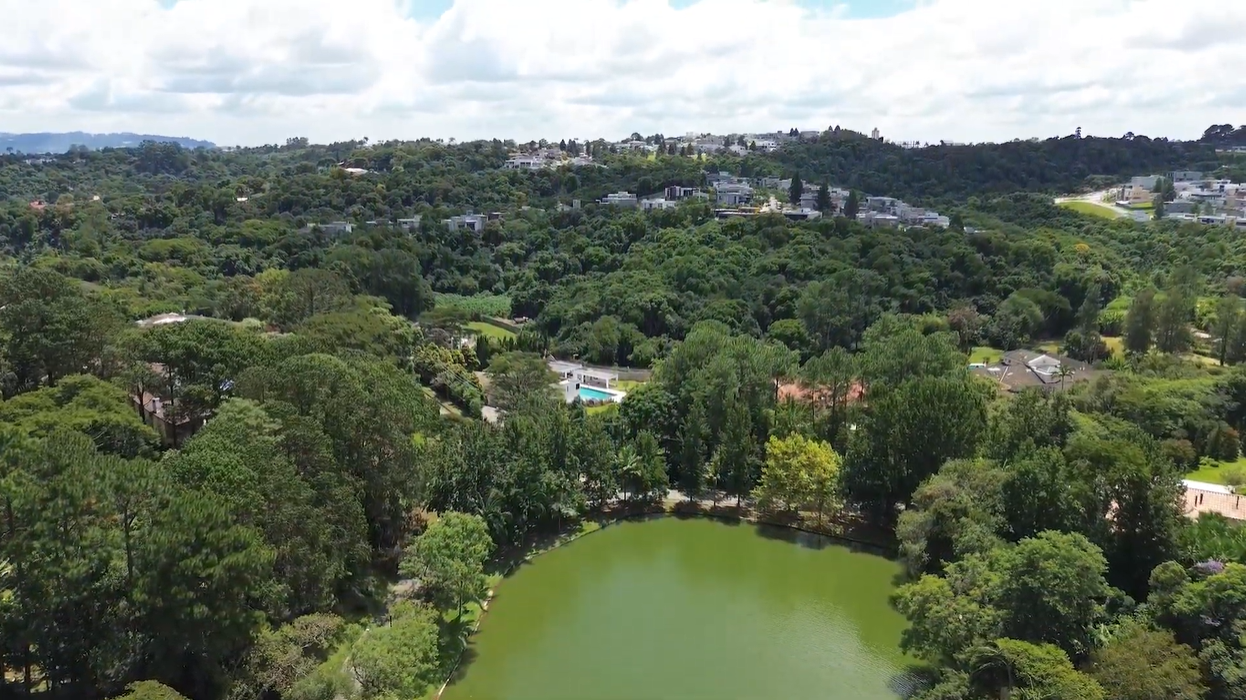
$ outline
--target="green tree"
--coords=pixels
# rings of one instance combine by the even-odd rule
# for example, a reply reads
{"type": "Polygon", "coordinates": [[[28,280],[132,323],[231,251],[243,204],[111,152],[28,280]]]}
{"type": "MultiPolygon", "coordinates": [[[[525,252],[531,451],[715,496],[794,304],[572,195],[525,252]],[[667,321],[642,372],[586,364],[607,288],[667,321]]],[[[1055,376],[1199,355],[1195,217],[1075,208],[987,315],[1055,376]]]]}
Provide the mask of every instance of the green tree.
{"type": "Polygon", "coordinates": [[[100,369],[106,348],[119,329],[121,320],[110,306],[86,295],[79,283],[50,270],[23,264],[7,274],[0,274],[0,355],[12,376],[7,386],[0,386],[6,396],[47,384],[54,385],[63,377],[100,369]]]}
{"type": "Polygon", "coordinates": [[[1116,629],[1109,642],[1092,653],[1089,673],[1105,690],[1107,700],[1202,700],[1208,690],[1203,681],[1198,658],[1190,647],[1177,642],[1170,630],[1155,629],[1137,621],[1126,621],[1116,629]]]}
{"type": "Polygon", "coordinates": [[[1105,700],[1104,689],[1092,678],[1076,670],[1068,658],[1058,647],[1048,644],[1035,644],[1014,639],[1002,638],[971,651],[967,656],[966,662],[973,687],[985,697],[1041,698],[1045,700],[1105,700]]]}
{"type": "Polygon", "coordinates": [[[721,469],[720,475],[726,477],[725,482],[727,492],[736,496],[738,507],[743,496],[750,492],[755,477],[757,456],[755,437],[752,432],[747,404],[738,399],[727,401],[721,442],[715,452],[715,458],[721,469]]]}
{"type": "Polygon", "coordinates": [[[484,564],[494,548],[486,524],[480,516],[447,511],[437,519],[416,540],[403,562],[402,568],[404,575],[420,578],[441,591],[452,601],[459,617],[465,603],[480,600],[487,594],[487,578],[484,571],[484,564]]]}
{"type": "Polygon", "coordinates": [[[831,199],[828,184],[824,182],[820,186],[817,194],[816,207],[818,211],[828,215],[831,212],[834,206],[831,199]]]}
{"type": "Polygon", "coordinates": [[[438,680],[438,630],[434,611],[403,600],[392,607],[390,624],[366,631],[352,647],[349,660],[353,675],[365,700],[385,700],[422,697],[438,680]]]}
{"type": "Polygon", "coordinates": [[[517,352],[509,352],[495,357],[488,370],[490,383],[489,390],[492,404],[503,410],[512,411],[534,402],[551,401],[555,398],[553,386],[556,379],[543,358],[535,353],[517,352]]]}
{"type": "Polygon", "coordinates": [[[706,456],[708,449],[705,442],[708,431],[703,403],[694,402],[680,430],[679,487],[687,498],[698,499],[708,486],[709,474],[706,456]]]}
{"type": "Polygon", "coordinates": [[[791,183],[789,189],[789,202],[794,205],[798,205],[805,189],[798,173],[795,173],[791,179],[791,183]]]}
{"type": "Polygon", "coordinates": [[[1104,605],[1110,590],[1105,578],[1107,563],[1101,551],[1080,534],[1044,532],[1035,537],[1021,540],[1016,546],[1000,550],[994,565],[1001,574],[993,605],[1003,612],[1003,633],[1010,637],[1031,642],[1054,644],[1073,657],[1079,657],[1093,649],[1093,629],[1104,617],[1104,605]]]}
{"type": "Polygon", "coordinates": [[[844,217],[850,220],[856,220],[860,207],[860,198],[857,190],[851,190],[845,202],[843,211],[844,217]]]}
{"type": "Polygon", "coordinates": [[[826,509],[837,493],[840,458],[827,443],[808,439],[797,433],[784,438],[771,437],[766,446],[766,457],[763,464],[760,482],[753,494],[762,508],[798,509],[809,506],[815,507],[820,522],[826,509]]]}
{"type": "Polygon", "coordinates": [[[1155,343],[1158,350],[1167,353],[1180,353],[1189,351],[1193,341],[1190,325],[1194,312],[1194,302],[1182,287],[1174,286],[1165,291],[1164,298],[1159,302],[1156,310],[1155,331],[1155,343]]]}
{"type": "Polygon", "coordinates": [[[1210,330],[1218,360],[1223,366],[1228,363],[1235,338],[1241,333],[1240,328],[1243,324],[1241,299],[1235,295],[1226,295],[1217,302],[1210,330]]]}
{"type": "Polygon", "coordinates": [[[843,471],[845,494],[851,499],[874,506],[885,521],[894,518],[896,504],[907,502],[920,483],[935,473],[946,460],[969,457],[974,453],[985,429],[987,394],[967,376],[955,377],[926,377],[909,380],[894,388],[871,386],[870,405],[850,440],[843,471]]]}
{"type": "Polygon", "coordinates": [[[1156,333],[1157,315],[1155,293],[1153,289],[1148,288],[1141,291],[1133,297],[1126,315],[1123,345],[1127,352],[1138,355],[1145,354],[1150,348],[1156,333]]]}
{"type": "Polygon", "coordinates": [[[184,696],[160,682],[154,681],[138,681],[128,685],[124,695],[119,696],[118,700],[187,700],[184,696]]]}

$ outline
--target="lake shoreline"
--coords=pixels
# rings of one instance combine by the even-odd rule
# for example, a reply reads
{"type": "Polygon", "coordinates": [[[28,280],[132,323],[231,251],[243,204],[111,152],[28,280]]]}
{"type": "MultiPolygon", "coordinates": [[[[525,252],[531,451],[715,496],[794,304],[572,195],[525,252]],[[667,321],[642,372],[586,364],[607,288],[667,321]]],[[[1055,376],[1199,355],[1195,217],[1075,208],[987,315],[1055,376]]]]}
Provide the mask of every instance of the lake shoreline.
{"type": "Polygon", "coordinates": [[[573,530],[570,524],[558,533],[537,538],[529,544],[514,548],[494,560],[500,567],[499,579],[488,591],[484,600],[479,603],[480,612],[465,639],[454,664],[435,694],[425,697],[440,700],[458,672],[472,639],[479,631],[488,613],[498,587],[520,567],[547,553],[622,522],[666,518],[704,518],[721,522],[745,523],[802,533],[837,541],[850,548],[866,548],[872,554],[894,559],[897,553],[894,541],[883,542],[872,538],[812,529],[802,521],[783,521],[745,506],[716,505],[709,500],[689,500],[685,498],[672,498],[668,496],[663,501],[622,505],[593,514],[576,522],[573,530]]]}

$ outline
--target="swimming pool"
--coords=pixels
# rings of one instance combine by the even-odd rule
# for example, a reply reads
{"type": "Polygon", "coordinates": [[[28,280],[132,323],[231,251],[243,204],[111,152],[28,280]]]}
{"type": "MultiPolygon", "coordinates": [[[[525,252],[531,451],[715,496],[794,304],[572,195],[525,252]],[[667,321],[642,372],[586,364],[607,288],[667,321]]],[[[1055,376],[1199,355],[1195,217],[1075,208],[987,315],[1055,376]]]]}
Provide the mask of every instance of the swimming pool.
{"type": "Polygon", "coordinates": [[[614,401],[615,397],[613,394],[590,387],[581,385],[578,390],[580,398],[585,401],[614,401]]]}

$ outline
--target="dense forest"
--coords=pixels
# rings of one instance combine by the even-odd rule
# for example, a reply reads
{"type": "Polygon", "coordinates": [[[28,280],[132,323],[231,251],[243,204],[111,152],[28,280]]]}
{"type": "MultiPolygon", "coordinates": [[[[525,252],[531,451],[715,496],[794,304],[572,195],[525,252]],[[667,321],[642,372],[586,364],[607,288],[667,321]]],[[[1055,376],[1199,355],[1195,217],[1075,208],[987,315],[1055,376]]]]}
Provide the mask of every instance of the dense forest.
{"type": "Polygon", "coordinates": [[[1104,221],[1059,208],[1041,190],[1072,189],[1147,169],[1221,166],[1211,146],[1144,139],[1078,139],[909,151],[832,130],[815,142],[742,158],[640,157],[586,144],[603,166],[531,173],[502,171],[510,143],[289,144],[227,153],[160,144],[57,156],[42,164],[1,158],[0,291],[0,696],[319,700],[423,697],[446,677],[499,562],[601,513],[655,507],[673,496],[798,520],[833,533],[868,532],[905,563],[907,578],[894,594],[923,700],[1017,697],[1066,699],[1239,698],[1246,692],[1246,531],[1219,515],[1187,518],[1182,477],[1194,471],[1244,483],[1239,457],[1246,420],[1246,245],[1233,230],[1169,222],[1104,221]],[[951,228],[869,229],[840,216],[798,224],[775,214],[723,221],[701,200],[663,211],[622,210],[591,203],[607,191],[660,192],[667,184],[701,185],[705,169],[791,176],[880,193],[954,200],[951,228]],[[972,357],[1041,346],[1095,367],[1088,377],[1052,391],[1007,392],[965,369],[972,357]],[[567,404],[553,390],[545,355],[653,371],[617,408],[567,404]],[[486,317],[527,318],[519,334],[461,340],[486,317]],[[450,230],[441,220],[469,209],[502,214],[479,230],[450,230]],[[178,323],[137,323],[168,312],[193,316],[178,323]],[[485,405],[501,411],[501,421],[478,420],[485,405]],[[313,225],[350,221],[349,233],[313,225]]]}

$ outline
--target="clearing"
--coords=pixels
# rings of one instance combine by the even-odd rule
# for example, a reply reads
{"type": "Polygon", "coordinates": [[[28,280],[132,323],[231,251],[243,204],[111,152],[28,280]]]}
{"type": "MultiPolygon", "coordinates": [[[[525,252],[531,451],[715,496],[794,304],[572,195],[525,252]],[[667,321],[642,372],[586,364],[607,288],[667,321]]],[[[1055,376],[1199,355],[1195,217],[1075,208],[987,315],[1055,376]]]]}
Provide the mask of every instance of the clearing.
{"type": "Polygon", "coordinates": [[[1246,480],[1246,457],[1239,457],[1236,461],[1227,463],[1223,462],[1217,462],[1211,466],[1204,466],[1197,470],[1186,474],[1185,479],[1201,482],[1228,485],[1230,481],[1246,480]]]}
{"type": "Polygon", "coordinates": [[[1073,200],[1059,203],[1059,206],[1087,215],[1110,219],[1120,218],[1123,215],[1113,208],[1088,201],[1080,200],[1073,200]]]}
{"type": "Polygon", "coordinates": [[[469,331],[475,334],[498,340],[513,338],[517,335],[513,332],[483,321],[475,321],[466,324],[465,328],[469,331]]]}

